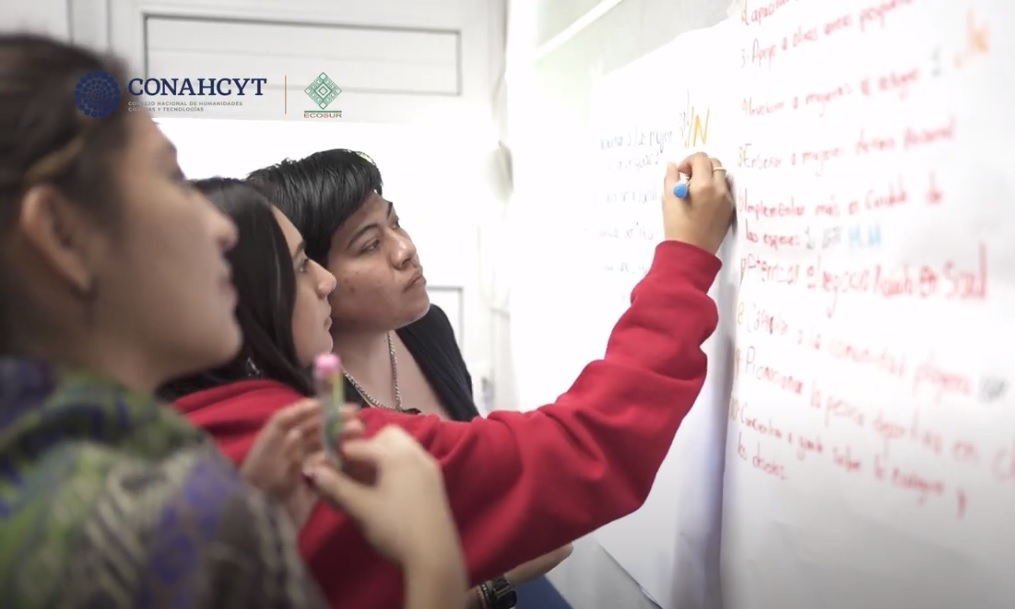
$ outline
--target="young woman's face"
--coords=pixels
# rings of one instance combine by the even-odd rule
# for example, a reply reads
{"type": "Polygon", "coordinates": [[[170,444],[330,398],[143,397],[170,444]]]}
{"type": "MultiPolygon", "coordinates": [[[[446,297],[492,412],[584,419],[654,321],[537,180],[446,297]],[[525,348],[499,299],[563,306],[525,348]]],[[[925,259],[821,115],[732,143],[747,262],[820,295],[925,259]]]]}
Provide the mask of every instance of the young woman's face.
{"type": "Polygon", "coordinates": [[[136,112],[127,117],[127,144],[110,159],[117,185],[117,222],[107,223],[81,214],[78,207],[67,203],[61,194],[42,186],[29,191],[22,204],[21,231],[29,256],[43,272],[35,281],[40,310],[49,298],[69,300],[69,290],[92,295],[82,298],[82,310],[66,316],[62,322],[84,328],[87,335],[110,349],[97,357],[111,361],[81,362],[101,368],[116,367],[149,386],[222,364],[232,358],[241,346],[241,333],[234,314],[237,299],[225,253],[237,242],[236,227],[202,195],[191,188],[181,173],[173,146],[145,112],[136,112]]]}
{"type": "Polygon", "coordinates": [[[333,341],[330,331],[331,323],[331,306],[327,297],[335,290],[336,280],[329,272],[306,256],[302,237],[293,224],[278,209],[273,209],[273,213],[285,237],[292,258],[296,279],[296,293],[292,323],[292,331],[297,356],[302,366],[311,366],[318,355],[332,351],[333,341]]]}
{"type": "Polygon", "coordinates": [[[338,327],[364,331],[390,331],[412,323],[425,315],[430,305],[425,279],[416,248],[408,234],[400,225],[398,216],[392,204],[376,193],[333,234],[328,257],[328,270],[335,276],[340,287],[332,302],[332,315],[338,327]]]}

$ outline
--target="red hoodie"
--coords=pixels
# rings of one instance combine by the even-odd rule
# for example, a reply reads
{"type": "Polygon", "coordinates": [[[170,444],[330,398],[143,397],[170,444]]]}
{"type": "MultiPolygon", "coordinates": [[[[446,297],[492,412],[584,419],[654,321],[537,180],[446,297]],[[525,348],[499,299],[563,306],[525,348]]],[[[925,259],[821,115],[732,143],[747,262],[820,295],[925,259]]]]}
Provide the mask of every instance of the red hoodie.
{"type": "MultiPolygon", "coordinates": [[[[576,539],[637,509],[644,501],[681,422],[699,394],[706,372],[706,357],[699,347],[717,326],[717,309],[707,293],[721,265],[718,259],[704,251],[675,241],[659,244],[651,270],[633,291],[631,308],[620,318],[609,340],[604,359],[589,363],[569,390],[554,403],[529,412],[500,411],[470,422],[449,422],[432,415],[407,415],[380,408],[365,408],[360,415],[370,435],[386,424],[396,424],[407,430],[439,460],[462,540],[471,582],[475,585],[576,539]]],[[[346,516],[320,503],[301,533],[301,551],[334,609],[399,609],[404,595],[400,569],[376,554],[346,516]]],[[[175,404],[196,425],[209,431],[233,462],[241,463],[260,429],[274,412],[302,398],[286,386],[271,381],[243,381],[188,396],[175,404]]]]}

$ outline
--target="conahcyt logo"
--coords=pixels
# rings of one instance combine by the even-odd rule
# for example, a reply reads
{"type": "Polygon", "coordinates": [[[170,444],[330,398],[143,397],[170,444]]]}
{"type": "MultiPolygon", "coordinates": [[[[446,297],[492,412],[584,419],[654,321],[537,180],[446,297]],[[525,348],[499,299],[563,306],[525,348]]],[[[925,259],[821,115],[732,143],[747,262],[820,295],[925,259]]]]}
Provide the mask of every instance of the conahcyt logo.
{"type": "Polygon", "coordinates": [[[75,103],[79,110],[87,116],[99,119],[106,117],[113,113],[120,102],[121,95],[119,86],[112,75],[104,71],[95,71],[87,74],[78,81],[75,91],[75,103]]]}

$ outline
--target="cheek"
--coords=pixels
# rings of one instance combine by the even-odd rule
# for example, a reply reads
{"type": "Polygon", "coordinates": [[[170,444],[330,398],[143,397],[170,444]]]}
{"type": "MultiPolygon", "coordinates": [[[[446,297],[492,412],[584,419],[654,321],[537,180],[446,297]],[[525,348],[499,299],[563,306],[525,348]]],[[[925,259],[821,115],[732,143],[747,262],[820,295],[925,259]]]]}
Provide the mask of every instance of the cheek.
{"type": "Polygon", "coordinates": [[[305,286],[301,286],[297,291],[297,295],[294,313],[294,334],[307,334],[307,330],[313,326],[320,305],[311,289],[305,286]]]}

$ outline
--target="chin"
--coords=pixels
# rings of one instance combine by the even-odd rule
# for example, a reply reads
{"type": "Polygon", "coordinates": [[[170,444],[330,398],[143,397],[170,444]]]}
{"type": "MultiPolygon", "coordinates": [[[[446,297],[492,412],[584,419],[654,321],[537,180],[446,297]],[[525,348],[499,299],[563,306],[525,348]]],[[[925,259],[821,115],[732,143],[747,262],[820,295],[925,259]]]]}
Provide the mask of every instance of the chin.
{"type": "Polygon", "coordinates": [[[220,342],[221,346],[219,361],[214,362],[209,368],[218,366],[227,363],[236,357],[242,348],[243,340],[242,331],[237,320],[233,317],[230,323],[225,325],[226,329],[220,342]]]}
{"type": "Polygon", "coordinates": [[[180,378],[214,369],[230,362],[238,355],[242,347],[242,334],[237,322],[233,319],[230,323],[223,324],[215,330],[201,334],[201,348],[188,350],[187,355],[181,358],[184,363],[170,377],[174,379],[180,378]]]}
{"type": "Polygon", "coordinates": [[[402,323],[397,327],[401,328],[411,324],[417,321],[426,315],[430,308],[431,304],[428,295],[420,303],[409,310],[407,310],[402,323]]]}

